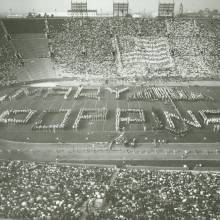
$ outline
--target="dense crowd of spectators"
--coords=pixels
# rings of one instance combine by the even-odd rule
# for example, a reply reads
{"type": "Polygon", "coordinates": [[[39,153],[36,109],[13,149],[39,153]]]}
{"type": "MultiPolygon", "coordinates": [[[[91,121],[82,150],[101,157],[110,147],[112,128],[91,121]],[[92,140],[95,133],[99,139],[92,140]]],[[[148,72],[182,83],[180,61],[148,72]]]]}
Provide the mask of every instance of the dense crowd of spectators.
{"type": "MultiPolygon", "coordinates": [[[[57,65],[58,69],[71,76],[94,76],[107,77],[115,76],[116,72],[119,76],[134,75],[153,77],[170,76],[186,78],[201,77],[207,78],[219,76],[220,62],[220,40],[220,21],[208,19],[183,19],[177,18],[168,20],[143,18],[70,18],[66,19],[48,19],[48,33],[50,54],[57,65]]],[[[19,63],[11,46],[1,27],[0,28],[0,79],[1,83],[11,81],[16,78],[13,70],[19,63]]],[[[29,33],[33,28],[29,25],[33,22],[33,27],[36,27],[39,33],[45,31],[43,21],[28,21],[28,27],[25,26],[27,21],[17,22],[16,31],[19,33],[23,31],[29,33]]],[[[5,20],[6,26],[10,31],[16,24],[14,19],[11,25],[5,20]]]]}
{"type": "Polygon", "coordinates": [[[78,19],[73,19],[67,20],[63,26],[64,27],[64,31],[51,34],[51,41],[54,55],[56,63],[67,71],[68,71],[74,74],[80,74],[84,75],[88,74],[93,75],[101,75],[110,74],[114,73],[114,69],[115,67],[114,63],[115,59],[114,54],[114,50],[112,47],[112,37],[109,26],[109,19],[90,19],[92,18],[78,19]]]}
{"type": "Polygon", "coordinates": [[[167,21],[167,33],[168,39],[170,46],[170,50],[174,60],[176,67],[177,75],[181,75],[183,78],[190,77],[204,77],[206,78],[218,76],[219,72],[220,63],[219,58],[219,52],[220,48],[219,39],[220,36],[218,35],[219,29],[216,25],[219,21],[197,20],[183,20],[178,19],[174,20],[167,21]]]}
{"type": "Polygon", "coordinates": [[[140,23],[141,31],[141,35],[144,36],[164,36],[166,33],[166,25],[164,20],[162,19],[149,19],[143,18],[145,19],[141,19],[140,23]]]}
{"type": "Polygon", "coordinates": [[[108,200],[111,205],[108,209],[99,213],[99,219],[119,219],[123,220],[130,219],[134,220],[157,219],[220,219],[220,209],[218,205],[220,201],[220,195],[217,193],[219,186],[220,177],[214,174],[207,173],[203,174],[199,173],[195,174],[188,172],[161,172],[145,170],[133,170],[121,169],[118,174],[115,181],[106,195],[107,202],[108,200]]]}
{"type": "Polygon", "coordinates": [[[169,172],[167,171],[152,171],[145,169],[125,169],[85,167],[44,163],[13,161],[0,161],[0,217],[9,218],[34,219],[55,219],[63,220],[80,219],[83,215],[92,220],[133,219],[131,220],[158,219],[220,219],[220,209],[219,205],[220,199],[219,190],[220,176],[215,173],[197,173],[178,171],[169,172]],[[90,200],[102,200],[101,209],[88,209],[88,205],[90,200]]]}
{"type": "Polygon", "coordinates": [[[90,168],[67,166],[58,166],[51,164],[28,162],[13,161],[13,162],[5,161],[7,162],[0,162],[0,217],[9,218],[32,219],[55,219],[60,220],[64,219],[69,220],[73,219],[75,220],[80,218],[82,214],[81,208],[85,202],[90,199],[99,199],[103,198],[113,172],[112,168],[90,168]]]}
{"type": "MultiPolygon", "coordinates": [[[[119,47],[121,54],[121,61],[124,69],[123,73],[129,75],[147,75],[148,77],[169,76],[180,76],[183,78],[192,78],[199,77],[208,78],[218,76],[220,64],[219,53],[220,47],[218,31],[218,26],[214,25],[215,21],[207,24],[213,24],[212,30],[207,25],[205,20],[203,26],[201,25],[202,21],[193,20],[175,19],[170,20],[144,19],[134,19],[137,24],[133,26],[130,20],[130,28],[125,25],[130,31],[123,31],[123,29],[117,29],[119,37],[118,39],[119,47]]],[[[123,24],[127,22],[124,21],[123,24]]]]}
{"type": "Polygon", "coordinates": [[[220,37],[220,20],[218,19],[198,19],[197,21],[197,25],[200,29],[203,32],[201,32],[203,36],[216,37],[220,37]]]}
{"type": "Polygon", "coordinates": [[[150,37],[146,38],[142,38],[144,39],[138,38],[131,39],[127,38],[120,38],[120,42],[122,49],[122,60],[123,64],[127,69],[128,72],[130,68],[137,66],[135,64],[141,65],[145,65],[147,68],[155,70],[162,69],[168,69],[172,67],[172,63],[171,58],[169,51],[169,47],[167,42],[165,38],[159,37],[150,37]]]}

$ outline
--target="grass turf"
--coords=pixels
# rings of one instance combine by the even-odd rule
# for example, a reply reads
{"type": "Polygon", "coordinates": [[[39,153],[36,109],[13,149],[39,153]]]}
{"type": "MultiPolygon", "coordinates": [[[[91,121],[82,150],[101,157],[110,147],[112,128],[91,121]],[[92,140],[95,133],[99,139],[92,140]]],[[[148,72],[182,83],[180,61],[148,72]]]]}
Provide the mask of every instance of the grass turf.
{"type": "MultiPolygon", "coordinates": [[[[119,135],[115,130],[115,122],[116,108],[118,107],[126,109],[131,108],[143,108],[146,119],[146,124],[134,124],[127,126],[126,134],[129,139],[135,137],[139,142],[143,142],[151,143],[155,139],[176,143],[211,143],[220,142],[220,137],[219,133],[213,133],[212,126],[205,126],[201,129],[190,127],[190,131],[188,135],[182,138],[172,135],[164,129],[162,130],[152,130],[154,123],[151,114],[152,110],[157,111],[165,121],[162,111],[168,111],[172,113],[177,113],[171,104],[160,101],[127,101],[126,97],[131,93],[141,88],[134,87],[130,87],[128,92],[122,95],[121,100],[115,100],[115,96],[103,88],[102,89],[100,101],[86,98],[73,99],[76,87],[66,101],[62,95],[51,95],[44,99],[43,95],[46,91],[40,97],[30,96],[23,96],[20,98],[11,102],[5,102],[0,104],[0,113],[7,109],[29,109],[29,108],[38,110],[38,114],[35,115],[28,125],[0,124],[0,138],[5,139],[24,142],[29,136],[31,142],[42,143],[40,142],[50,143],[57,142],[57,137],[59,137],[59,141],[70,143],[109,142],[119,135]],[[69,125],[67,129],[58,131],[54,133],[50,131],[32,131],[31,126],[38,120],[40,112],[48,108],[52,108],[59,109],[59,108],[72,109],[69,125]],[[72,126],[81,107],[90,108],[99,108],[106,107],[108,110],[108,120],[104,121],[99,121],[90,123],[83,120],[78,131],[73,133],[72,126]],[[146,126],[146,131],[144,131],[144,126],[146,126]]],[[[198,113],[199,110],[206,109],[220,109],[220,99],[219,95],[220,91],[220,87],[190,87],[186,89],[196,92],[201,92],[206,95],[213,97],[216,101],[198,101],[196,102],[174,101],[183,117],[187,110],[191,110],[196,114],[201,124],[202,120],[198,113]]],[[[52,123],[60,122],[62,119],[59,114],[51,114],[47,120],[47,124],[52,123]]],[[[19,88],[8,88],[0,90],[0,96],[7,94],[12,94],[19,88]]]]}

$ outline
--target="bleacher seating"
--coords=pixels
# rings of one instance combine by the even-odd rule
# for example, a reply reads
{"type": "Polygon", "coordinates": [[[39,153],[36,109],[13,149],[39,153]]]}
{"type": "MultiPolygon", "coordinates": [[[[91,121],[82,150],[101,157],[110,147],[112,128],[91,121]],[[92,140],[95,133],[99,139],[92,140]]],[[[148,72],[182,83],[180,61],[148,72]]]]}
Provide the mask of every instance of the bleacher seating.
{"type": "Polygon", "coordinates": [[[88,166],[76,166],[64,164],[40,163],[35,162],[13,161],[0,161],[0,199],[1,203],[0,210],[0,218],[51,220],[78,220],[82,219],[99,220],[125,220],[130,219],[134,220],[157,219],[220,219],[219,196],[219,189],[220,177],[218,172],[210,172],[177,171],[173,170],[165,171],[149,170],[144,167],[128,169],[116,169],[110,166],[96,167],[88,166]]]}
{"type": "Polygon", "coordinates": [[[59,32],[64,31],[64,25],[66,21],[66,19],[54,18],[49,18],[47,19],[49,24],[51,34],[52,33],[59,31],[59,32]]]}
{"type": "MultiPolygon", "coordinates": [[[[1,52],[8,53],[2,59],[1,72],[9,72],[3,75],[11,79],[12,70],[17,61],[13,57],[16,49],[23,58],[29,60],[24,62],[24,72],[29,72],[29,78],[34,79],[38,77],[33,75],[37,70],[44,73],[47,68],[52,69],[50,58],[55,65],[57,75],[54,68],[49,74],[43,75],[43,79],[47,78],[85,76],[103,77],[130,76],[136,75],[150,77],[173,76],[183,78],[194,78],[198,77],[207,78],[218,78],[220,73],[220,20],[202,19],[183,19],[178,18],[165,20],[149,18],[59,18],[48,18],[47,21],[43,18],[37,18],[33,19],[4,19],[3,22],[12,40],[9,44],[4,36],[3,29],[2,31],[1,41],[4,41],[4,48],[1,52]],[[44,59],[43,64],[46,59],[48,63],[47,67],[42,71],[34,65],[34,69],[32,72],[30,63],[37,63],[40,58],[44,59]],[[8,69],[4,61],[6,56],[9,64],[11,59],[13,64],[8,69]],[[15,46],[15,50],[10,47],[11,42],[15,46]],[[33,62],[29,61],[33,58],[33,62]],[[48,29],[46,23],[48,23],[48,29]]],[[[18,74],[18,80],[24,80],[18,74]]]]}
{"type": "Polygon", "coordinates": [[[206,19],[200,20],[192,20],[177,19],[173,20],[166,21],[167,26],[169,43],[172,51],[178,75],[180,75],[184,78],[188,77],[192,78],[201,77],[207,78],[212,77],[219,77],[220,72],[219,69],[220,64],[219,59],[219,39],[216,33],[217,30],[214,24],[216,22],[210,22],[206,19]],[[214,26],[210,27],[207,27],[207,23],[211,25],[212,23],[214,26]]]}
{"type": "Polygon", "coordinates": [[[73,76],[77,74],[81,74],[83,75],[87,74],[96,75],[109,75],[115,72],[114,58],[112,54],[113,50],[112,46],[112,42],[109,24],[109,19],[95,19],[87,18],[81,19],[78,18],[67,20],[65,24],[64,23],[65,30],[60,32],[52,33],[52,43],[55,56],[55,61],[58,66],[64,68],[64,70],[68,72],[73,76]]]}
{"type": "Polygon", "coordinates": [[[165,36],[166,31],[166,27],[165,22],[164,20],[156,19],[148,19],[144,18],[140,20],[141,31],[141,35],[146,36],[165,36]]]}
{"type": "MultiPolygon", "coordinates": [[[[166,38],[158,37],[133,38],[127,37],[123,37],[125,38],[120,38],[120,46],[122,53],[122,61],[125,68],[127,68],[127,72],[132,68],[136,68],[139,66],[144,66],[149,69],[154,70],[164,70],[172,68],[173,65],[172,60],[170,55],[168,42],[166,38]]],[[[137,72],[139,72],[134,69],[133,71],[137,72]]]]}
{"type": "Polygon", "coordinates": [[[203,35],[208,36],[215,37],[217,37],[215,36],[220,37],[220,20],[218,19],[198,19],[197,21],[197,25],[200,29],[201,30],[202,30],[203,35]]]}

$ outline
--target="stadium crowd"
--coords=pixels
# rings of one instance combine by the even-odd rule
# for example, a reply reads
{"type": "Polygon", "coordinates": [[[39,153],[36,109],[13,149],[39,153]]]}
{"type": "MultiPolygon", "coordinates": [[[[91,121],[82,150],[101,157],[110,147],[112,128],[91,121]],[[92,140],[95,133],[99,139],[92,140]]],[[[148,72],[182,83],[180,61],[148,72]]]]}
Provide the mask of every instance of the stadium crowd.
{"type": "Polygon", "coordinates": [[[1,174],[0,179],[0,217],[8,218],[33,219],[38,219],[47,220],[51,219],[56,220],[73,220],[80,219],[82,212],[82,207],[86,201],[92,198],[103,198],[107,187],[110,183],[110,179],[113,173],[113,169],[109,168],[91,168],[67,166],[61,166],[45,163],[26,162],[14,161],[0,161],[0,170],[1,174]]]}
{"type": "Polygon", "coordinates": [[[218,76],[220,64],[219,57],[220,44],[219,43],[218,28],[216,28],[214,22],[210,23],[212,27],[212,32],[207,25],[205,20],[189,20],[175,19],[166,22],[167,26],[167,35],[170,46],[170,51],[172,55],[179,75],[180,75],[184,78],[193,78],[197,77],[204,78],[208,78],[218,76]]]}
{"type": "Polygon", "coordinates": [[[152,78],[163,76],[175,77],[180,76],[183,78],[193,78],[197,77],[204,78],[208,78],[218,76],[220,64],[219,53],[220,47],[217,27],[213,26],[213,33],[206,25],[202,28],[200,24],[196,24],[202,21],[198,20],[180,19],[165,20],[148,20],[144,19],[138,21],[136,26],[140,28],[135,32],[138,34],[134,34],[135,30],[131,24],[132,31],[125,31],[119,34],[119,46],[121,54],[121,59],[124,69],[125,74],[146,75],[152,78]],[[153,24],[154,31],[150,29],[153,24]],[[162,31],[155,31],[159,29],[162,31]]]}
{"type": "Polygon", "coordinates": [[[220,209],[219,204],[220,200],[219,189],[220,176],[216,173],[208,173],[176,171],[152,171],[145,169],[125,169],[85,167],[32,162],[10,161],[0,161],[0,217],[7,218],[13,218],[47,220],[74,220],[79,219],[83,214],[86,219],[95,220],[110,220],[114,219],[123,220],[130,219],[134,220],[157,219],[220,219],[220,209]],[[88,209],[88,202],[93,199],[103,201],[100,209],[88,209]]]}
{"type": "Polygon", "coordinates": [[[143,169],[139,170],[133,169],[135,170],[122,169],[118,173],[114,183],[106,195],[106,200],[111,204],[108,209],[99,213],[99,217],[96,219],[118,219],[123,220],[130,219],[134,220],[157,219],[219,219],[220,217],[220,211],[219,204],[220,200],[219,189],[219,185],[220,177],[214,174],[208,173],[196,173],[196,174],[189,172],[165,172],[151,171],[143,169]]]}
{"type": "Polygon", "coordinates": [[[108,19],[93,19],[89,18],[85,19],[79,19],[75,18],[75,19],[66,20],[66,22],[63,26],[64,30],[60,32],[55,32],[51,33],[51,41],[55,62],[60,66],[71,73],[80,74],[102,75],[102,76],[106,74],[111,75],[115,67],[114,63],[115,59],[114,54],[114,50],[112,47],[112,36],[110,32],[109,24],[108,19]]]}
{"type": "MultiPolygon", "coordinates": [[[[126,18],[73,18],[69,19],[48,19],[49,34],[48,34],[51,56],[54,60],[58,69],[70,75],[110,77],[116,74],[129,76],[134,74],[151,78],[164,76],[188,78],[193,78],[198,77],[203,78],[218,77],[219,73],[220,65],[219,21],[214,21],[206,19],[201,20],[183,19],[178,18],[167,20],[158,19],[126,18]],[[122,65],[122,69],[118,67],[122,65]]],[[[19,61],[1,27],[0,28],[0,82],[2,85],[9,82],[14,82],[16,73],[12,70],[20,65],[19,61]]],[[[36,26],[38,31],[43,31],[42,27],[42,23],[35,22],[33,26],[36,26]]],[[[21,30],[29,32],[32,27],[24,28],[23,24],[17,23],[21,26],[21,30]]],[[[5,22],[10,29],[9,21],[5,22]]],[[[13,27],[17,24],[14,20],[13,27]]]]}

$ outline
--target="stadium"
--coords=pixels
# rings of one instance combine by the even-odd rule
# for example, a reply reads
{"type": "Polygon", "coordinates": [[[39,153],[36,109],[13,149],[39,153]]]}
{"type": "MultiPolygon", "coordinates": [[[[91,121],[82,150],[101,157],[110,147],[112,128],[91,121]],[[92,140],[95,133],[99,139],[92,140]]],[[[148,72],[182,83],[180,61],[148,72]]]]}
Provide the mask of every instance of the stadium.
{"type": "Polygon", "coordinates": [[[157,17],[132,17],[128,12],[129,2],[113,3],[113,17],[93,16],[97,11],[87,9],[87,2],[72,2],[71,16],[65,17],[48,16],[17,18],[0,18],[0,180],[0,218],[13,219],[92,219],[102,220],[120,219],[124,220],[155,219],[220,219],[220,213],[220,36],[220,19],[211,17],[174,16],[174,3],[159,4],[159,12],[157,17]]]}

